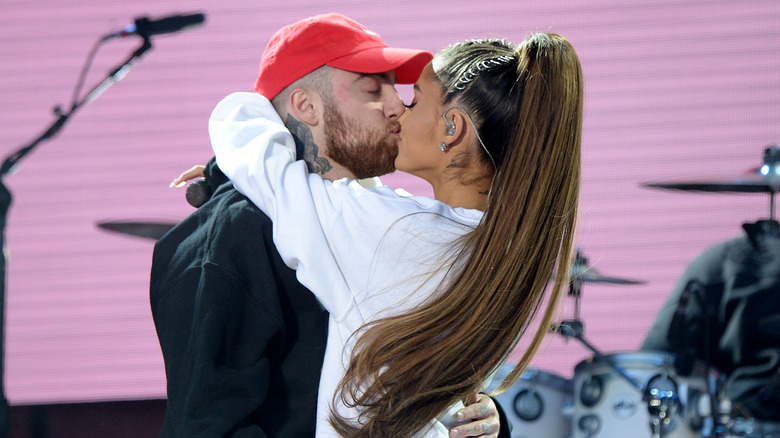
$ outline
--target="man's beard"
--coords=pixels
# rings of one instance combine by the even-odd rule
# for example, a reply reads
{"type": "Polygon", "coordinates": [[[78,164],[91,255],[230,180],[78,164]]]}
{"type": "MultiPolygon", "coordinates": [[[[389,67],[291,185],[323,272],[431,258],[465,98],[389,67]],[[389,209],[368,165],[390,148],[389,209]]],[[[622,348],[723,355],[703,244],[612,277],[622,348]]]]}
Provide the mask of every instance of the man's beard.
{"type": "Polygon", "coordinates": [[[367,129],[354,119],[345,117],[331,102],[325,102],[324,123],[327,151],[327,156],[334,161],[342,165],[358,179],[380,176],[395,171],[394,161],[398,153],[397,140],[395,136],[389,133],[394,127],[390,122],[384,131],[378,132],[367,129]]]}

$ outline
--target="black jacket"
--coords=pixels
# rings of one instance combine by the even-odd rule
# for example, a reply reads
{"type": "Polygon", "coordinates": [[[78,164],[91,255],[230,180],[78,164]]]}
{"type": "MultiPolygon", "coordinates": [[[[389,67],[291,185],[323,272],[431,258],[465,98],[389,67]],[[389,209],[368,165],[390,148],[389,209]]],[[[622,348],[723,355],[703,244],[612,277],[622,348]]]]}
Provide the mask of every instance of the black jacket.
{"type": "Polygon", "coordinates": [[[212,160],[207,168],[207,180],[215,193],[210,199],[155,244],[151,276],[150,296],[153,316],[165,362],[168,402],[162,437],[314,437],[318,383],[326,343],[328,315],[312,294],[297,281],[294,272],[284,265],[272,242],[271,221],[246,198],[235,190],[212,160]]]}

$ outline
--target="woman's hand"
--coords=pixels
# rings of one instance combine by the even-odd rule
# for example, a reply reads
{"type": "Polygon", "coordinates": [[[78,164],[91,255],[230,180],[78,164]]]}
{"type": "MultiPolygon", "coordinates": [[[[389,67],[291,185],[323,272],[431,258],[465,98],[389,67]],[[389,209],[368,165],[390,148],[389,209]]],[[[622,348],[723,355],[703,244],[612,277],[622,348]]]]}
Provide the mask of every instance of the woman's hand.
{"type": "Polygon", "coordinates": [[[486,395],[481,393],[477,394],[475,393],[469,397],[467,406],[455,414],[455,420],[460,421],[470,420],[472,422],[450,429],[450,437],[476,437],[497,438],[500,428],[499,415],[494,401],[486,395]]]}
{"type": "Polygon", "coordinates": [[[196,165],[181,174],[171,182],[170,187],[181,187],[188,181],[197,178],[202,178],[206,176],[204,172],[205,166],[203,165],[196,165]]]}

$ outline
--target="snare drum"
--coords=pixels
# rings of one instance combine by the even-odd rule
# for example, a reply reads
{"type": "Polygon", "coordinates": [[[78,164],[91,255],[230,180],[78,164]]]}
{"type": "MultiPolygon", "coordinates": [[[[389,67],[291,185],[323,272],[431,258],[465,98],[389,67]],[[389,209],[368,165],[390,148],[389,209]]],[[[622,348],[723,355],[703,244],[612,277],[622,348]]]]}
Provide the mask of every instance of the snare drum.
{"type": "MultiPolygon", "coordinates": [[[[511,438],[569,438],[571,431],[571,424],[568,416],[563,413],[571,404],[572,388],[570,380],[541,370],[528,368],[508,390],[494,397],[500,403],[513,426],[511,438]]],[[[505,365],[499,371],[494,379],[496,386],[512,370],[513,366],[505,365]]]]}
{"type": "Polygon", "coordinates": [[[696,432],[701,429],[702,418],[699,414],[699,403],[707,401],[707,376],[701,369],[695,370],[689,377],[678,376],[673,366],[674,356],[668,354],[648,352],[609,354],[605,357],[641,386],[663,396],[651,402],[640,389],[633,385],[606,362],[593,360],[582,361],[576,366],[573,381],[573,410],[572,427],[573,437],[622,438],[652,438],[654,429],[667,438],[694,438],[700,435],[696,432]],[[655,429],[652,423],[655,419],[658,424],[655,429]]]}

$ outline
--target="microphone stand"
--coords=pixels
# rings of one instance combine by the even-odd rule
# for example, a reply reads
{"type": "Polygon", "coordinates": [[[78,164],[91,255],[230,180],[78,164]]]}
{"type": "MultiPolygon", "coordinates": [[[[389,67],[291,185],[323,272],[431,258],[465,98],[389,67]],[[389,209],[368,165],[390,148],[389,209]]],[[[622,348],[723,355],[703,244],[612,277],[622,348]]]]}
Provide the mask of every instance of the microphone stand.
{"type": "Polygon", "coordinates": [[[121,80],[138,61],[145,52],[152,48],[151,42],[148,37],[144,37],[142,45],[131,54],[129,58],[110,73],[101,83],[96,86],[82,99],[73,103],[70,110],[66,113],[63,112],[60,106],[56,106],[53,111],[57,117],[47,130],[28,145],[21,148],[7,157],[0,168],[0,178],[4,175],[12,172],[19,161],[36,147],[40,143],[56,135],[62,128],[69,118],[76,110],[85,105],[90,103],[117,81],[121,80]]]}
{"type": "Polygon", "coordinates": [[[12,195],[3,182],[4,176],[14,171],[19,161],[44,141],[54,137],[63,127],[70,117],[79,108],[92,102],[117,81],[121,80],[152,46],[149,35],[142,35],[143,43],[121,64],[116,68],[100,83],[91,90],[83,99],[74,101],[68,112],[63,112],[60,106],[56,106],[53,111],[57,117],[51,125],[37,138],[27,145],[8,155],[0,167],[0,437],[7,437],[10,433],[10,417],[9,406],[5,394],[5,389],[3,380],[5,368],[5,308],[6,270],[5,234],[7,219],[7,214],[12,201],[12,195]]]}

